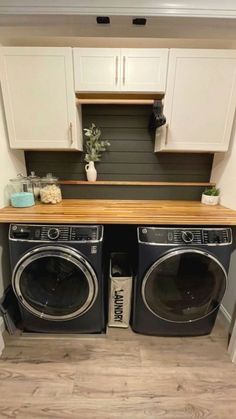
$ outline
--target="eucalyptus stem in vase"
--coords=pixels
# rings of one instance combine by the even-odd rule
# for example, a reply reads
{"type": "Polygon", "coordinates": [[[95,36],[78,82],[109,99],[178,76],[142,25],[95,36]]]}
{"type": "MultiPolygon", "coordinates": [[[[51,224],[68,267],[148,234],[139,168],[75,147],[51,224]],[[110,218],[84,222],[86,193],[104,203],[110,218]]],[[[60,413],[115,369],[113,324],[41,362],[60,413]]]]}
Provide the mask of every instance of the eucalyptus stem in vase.
{"type": "Polygon", "coordinates": [[[107,140],[101,140],[101,131],[93,122],[90,127],[84,129],[86,138],[85,149],[85,157],[84,159],[88,164],[85,165],[86,172],[88,181],[96,181],[97,177],[97,172],[95,167],[94,162],[100,161],[102,156],[102,152],[106,151],[110,144],[107,140]]]}

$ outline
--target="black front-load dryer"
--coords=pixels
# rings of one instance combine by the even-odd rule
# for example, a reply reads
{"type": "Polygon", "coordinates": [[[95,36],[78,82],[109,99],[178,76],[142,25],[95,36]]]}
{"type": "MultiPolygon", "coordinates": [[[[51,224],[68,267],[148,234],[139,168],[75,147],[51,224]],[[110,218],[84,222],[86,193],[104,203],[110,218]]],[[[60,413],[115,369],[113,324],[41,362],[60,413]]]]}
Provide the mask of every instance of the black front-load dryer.
{"type": "Polygon", "coordinates": [[[189,336],[209,334],[215,322],[218,310],[226,288],[232,241],[232,233],[230,228],[180,228],[139,227],[137,231],[139,252],[138,271],[135,279],[133,292],[132,325],[133,330],[139,333],[163,336],[189,336]]]}
{"type": "Polygon", "coordinates": [[[104,331],[104,290],[102,270],[102,259],[103,227],[98,225],[92,226],[68,225],[38,225],[12,224],[9,230],[10,253],[12,270],[12,286],[19,303],[22,319],[23,330],[48,333],[100,333],[104,331]]]}

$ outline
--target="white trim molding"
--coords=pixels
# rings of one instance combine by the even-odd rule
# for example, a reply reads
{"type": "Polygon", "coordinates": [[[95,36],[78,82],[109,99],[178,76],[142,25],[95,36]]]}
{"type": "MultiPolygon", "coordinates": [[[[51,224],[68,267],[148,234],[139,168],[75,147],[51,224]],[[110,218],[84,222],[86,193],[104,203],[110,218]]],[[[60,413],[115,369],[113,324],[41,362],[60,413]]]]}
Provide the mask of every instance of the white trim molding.
{"type": "Polygon", "coordinates": [[[0,358],[2,353],[2,352],[5,346],[4,343],[3,337],[1,331],[0,333],[0,358]]]}
{"type": "Polygon", "coordinates": [[[5,327],[3,318],[0,316],[0,333],[3,333],[5,331],[5,327]]]}
{"type": "MultiPolygon", "coordinates": [[[[228,352],[232,362],[235,363],[236,363],[236,320],[232,331],[230,340],[228,348],[228,352]]],[[[232,319],[232,318],[228,312],[222,304],[220,307],[220,316],[225,326],[228,330],[229,332],[232,319]]]]}
{"type": "Polygon", "coordinates": [[[3,337],[3,333],[5,329],[4,324],[2,317],[0,317],[0,357],[5,346],[4,343],[3,337]]]}
{"type": "Polygon", "coordinates": [[[231,336],[228,348],[228,352],[230,356],[232,362],[235,363],[236,363],[236,323],[235,321],[234,326],[231,336]]]}
{"type": "Polygon", "coordinates": [[[229,331],[231,323],[232,319],[231,316],[223,305],[221,303],[220,310],[220,316],[225,326],[229,331]]]}
{"type": "Polygon", "coordinates": [[[90,3],[86,0],[9,0],[0,0],[0,14],[41,14],[64,15],[73,15],[77,14],[88,15],[104,15],[159,16],[205,17],[226,18],[236,18],[236,7],[235,0],[225,0],[223,3],[222,0],[195,0],[176,0],[173,4],[166,0],[130,0],[128,3],[127,0],[90,0],[90,3]]]}

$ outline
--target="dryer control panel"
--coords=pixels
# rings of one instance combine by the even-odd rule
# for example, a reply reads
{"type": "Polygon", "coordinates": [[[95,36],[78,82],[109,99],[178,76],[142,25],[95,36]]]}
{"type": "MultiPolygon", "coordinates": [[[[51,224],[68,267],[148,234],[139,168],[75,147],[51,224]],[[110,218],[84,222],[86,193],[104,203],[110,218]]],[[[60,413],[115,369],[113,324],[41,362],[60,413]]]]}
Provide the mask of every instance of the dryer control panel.
{"type": "Polygon", "coordinates": [[[97,242],[102,240],[103,234],[103,227],[98,225],[99,226],[63,225],[38,225],[16,224],[11,224],[9,231],[9,239],[12,240],[35,241],[39,241],[46,242],[44,241],[57,242],[55,241],[64,242],[97,242]]]}
{"type": "Polygon", "coordinates": [[[155,227],[144,227],[138,227],[138,241],[141,243],[161,245],[202,245],[216,246],[217,245],[230,245],[232,242],[232,230],[229,228],[195,228],[183,227],[177,228],[155,227]]]}

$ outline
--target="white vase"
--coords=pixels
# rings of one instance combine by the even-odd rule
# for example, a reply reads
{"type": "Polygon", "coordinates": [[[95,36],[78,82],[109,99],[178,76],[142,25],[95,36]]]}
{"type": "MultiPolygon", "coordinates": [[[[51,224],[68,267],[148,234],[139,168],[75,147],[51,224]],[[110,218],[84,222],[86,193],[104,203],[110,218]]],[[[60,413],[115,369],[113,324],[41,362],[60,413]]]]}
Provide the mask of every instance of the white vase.
{"type": "Polygon", "coordinates": [[[95,168],[94,163],[95,162],[91,161],[89,163],[85,165],[85,167],[87,178],[88,181],[92,182],[96,181],[97,177],[97,172],[95,168]]]}
{"type": "Polygon", "coordinates": [[[219,196],[215,196],[207,195],[203,193],[202,195],[201,202],[206,205],[216,205],[219,203],[219,199],[220,197],[219,196]]]}

